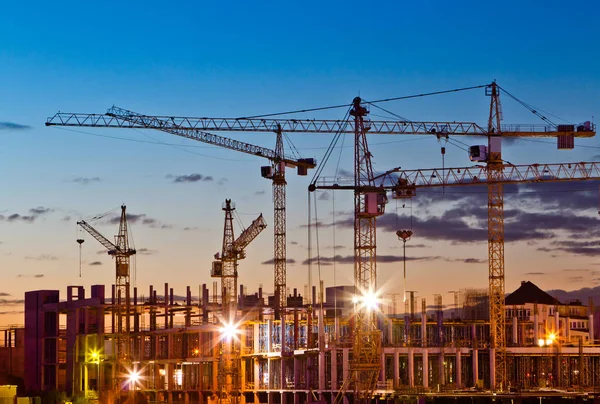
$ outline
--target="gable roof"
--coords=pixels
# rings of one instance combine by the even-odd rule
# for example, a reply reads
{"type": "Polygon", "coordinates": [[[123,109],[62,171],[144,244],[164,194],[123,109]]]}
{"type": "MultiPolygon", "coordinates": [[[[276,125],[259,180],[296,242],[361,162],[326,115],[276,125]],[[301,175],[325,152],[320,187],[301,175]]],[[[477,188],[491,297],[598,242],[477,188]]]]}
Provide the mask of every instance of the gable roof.
{"type": "Polygon", "coordinates": [[[534,303],[552,305],[560,304],[559,301],[529,281],[522,281],[520,287],[505,298],[505,305],[522,305],[528,303],[534,303]]]}

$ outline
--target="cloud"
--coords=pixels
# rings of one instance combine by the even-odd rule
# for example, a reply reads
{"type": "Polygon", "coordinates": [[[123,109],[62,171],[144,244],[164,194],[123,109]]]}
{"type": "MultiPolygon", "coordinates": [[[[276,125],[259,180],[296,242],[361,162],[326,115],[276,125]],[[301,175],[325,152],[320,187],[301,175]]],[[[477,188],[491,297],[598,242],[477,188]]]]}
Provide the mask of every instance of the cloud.
{"type": "Polygon", "coordinates": [[[290,241],[289,244],[292,245],[298,245],[298,242],[294,241],[290,241]]]}
{"type": "MultiPolygon", "coordinates": [[[[272,259],[265,261],[261,262],[261,264],[266,265],[270,265],[274,264],[274,259],[272,259]]],[[[296,260],[292,258],[287,258],[286,260],[286,264],[295,264],[296,262],[296,260]]]]}
{"type": "Polygon", "coordinates": [[[0,292],[0,297],[4,297],[9,296],[11,295],[5,292],[0,292]]]}
{"type": "Polygon", "coordinates": [[[46,275],[42,274],[36,274],[32,277],[37,278],[42,278],[46,275]]]}
{"type": "MultiPolygon", "coordinates": [[[[136,224],[145,225],[151,228],[170,229],[175,227],[173,225],[161,223],[156,219],[148,217],[147,214],[141,214],[127,213],[127,221],[131,224],[136,224]]],[[[103,222],[112,225],[116,225],[120,223],[120,214],[114,214],[103,222]]]]}
{"type": "Polygon", "coordinates": [[[31,126],[14,123],[10,122],[7,122],[3,121],[5,122],[0,122],[0,130],[26,130],[31,129],[31,126]]]}
{"type": "Polygon", "coordinates": [[[97,182],[101,182],[101,179],[98,177],[75,177],[71,182],[77,183],[83,185],[87,185],[91,183],[97,182]]]}
{"type": "Polygon", "coordinates": [[[67,222],[71,220],[71,216],[64,216],[61,220],[61,221],[65,221],[67,222]]]}
{"type": "Polygon", "coordinates": [[[0,299],[0,304],[6,304],[13,305],[22,304],[24,303],[24,299],[0,299]]]}
{"type": "Polygon", "coordinates": [[[136,250],[136,253],[140,255],[152,255],[157,253],[159,251],[146,248],[141,248],[136,250]]]}
{"type": "Polygon", "coordinates": [[[45,214],[53,211],[53,209],[47,208],[41,207],[43,206],[38,206],[37,208],[33,208],[29,209],[29,213],[30,213],[37,216],[45,214]]]}
{"type": "Polygon", "coordinates": [[[186,175],[172,175],[170,174],[165,177],[168,179],[172,179],[172,183],[193,183],[202,181],[203,182],[208,182],[213,181],[213,176],[207,176],[197,173],[186,175]]]}
{"type": "Polygon", "coordinates": [[[94,261],[88,264],[91,266],[96,266],[103,265],[101,261],[94,261]]]}
{"type": "Polygon", "coordinates": [[[470,264],[477,263],[475,264],[483,263],[487,263],[487,260],[483,259],[471,258],[467,258],[465,259],[458,259],[455,261],[461,261],[465,263],[470,264]]]}
{"type": "Polygon", "coordinates": [[[327,201],[331,199],[330,193],[328,192],[321,192],[318,197],[317,199],[321,201],[327,201]]]}
{"type": "MultiPolygon", "coordinates": [[[[355,259],[353,255],[342,256],[340,255],[329,257],[316,257],[309,259],[304,260],[301,265],[307,265],[310,263],[316,264],[319,263],[322,265],[330,265],[334,262],[342,264],[349,264],[354,263],[354,259],[355,259]]],[[[377,263],[386,263],[403,262],[403,256],[387,255],[377,255],[377,263]]],[[[439,256],[426,256],[424,257],[406,257],[406,261],[431,261],[441,259],[443,258],[439,256]]]]}
{"type": "Polygon", "coordinates": [[[23,216],[19,214],[15,213],[9,215],[8,216],[0,215],[0,220],[5,220],[8,222],[17,222],[19,221],[28,223],[32,223],[34,222],[36,217],[34,216],[23,216]]]}
{"type": "Polygon", "coordinates": [[[266,194],[266,191],[262,190],[261,191],[257,191],[253,194],[256,195],[262,195],[266,194]]]}
{"type": "Polygon", "coordinates": [[[194,231],[199,229],[198,227],[194,226],[192,227],[184,227],[183,230],[186,231],[194,231]]]}
{"type": "Polygon", "coordinates": [[[528,273],[524,273],[524,275],[535,276],[539,276],[544,275],[547,273],[545,272],[526,272],[528,273]]]}
{"type": "Polygon", "coordinates": [[[59,259],[55,256],[48,254],[39,254],[41,255],[33,256],[26,256],[25,259],[43,261],[55,261],[59,259]]]}
{"type": "MultiPolygon", "coordinates": [[[[550,248],[539,247],[538,250],[548,252],[557,251],[561,251],[569,253],[575,255],[581,255],[594,257],[600,255],[600,242],[597,240],[592,241],[582,240],[583,241],[575,240],[558,240],[553,242],[550,244],[554,247],[550,248]]],[[[578,270],[564,270],[567,271],[586,271],[584,270],[578,270]]]]}

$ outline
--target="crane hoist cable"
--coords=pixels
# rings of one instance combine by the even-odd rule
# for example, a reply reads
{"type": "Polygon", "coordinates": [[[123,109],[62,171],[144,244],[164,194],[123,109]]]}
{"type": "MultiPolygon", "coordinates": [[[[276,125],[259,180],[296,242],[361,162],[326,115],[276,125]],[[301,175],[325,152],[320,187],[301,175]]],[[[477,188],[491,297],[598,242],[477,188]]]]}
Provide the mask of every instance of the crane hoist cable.
{"type": "MultiPolygon", "coordinates": [[[[340,138],[342,134],[340,129],[339,131],[335,133],[333,138],[330,144],[327,149],[323,158],[321,164],[316,167],[315,172],[311,181],[311,184],[315,184],[318,180],[324,168],[340,138]]],[[[350,115],[350,107],[346,113],[342,121],[343,122],[347,122],[350,115]]]]}

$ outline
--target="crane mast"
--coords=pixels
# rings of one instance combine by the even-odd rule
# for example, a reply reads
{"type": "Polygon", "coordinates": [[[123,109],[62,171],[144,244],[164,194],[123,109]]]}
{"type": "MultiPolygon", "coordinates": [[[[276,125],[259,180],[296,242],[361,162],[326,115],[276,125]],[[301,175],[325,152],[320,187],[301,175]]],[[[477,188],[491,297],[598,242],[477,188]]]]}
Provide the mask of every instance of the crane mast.
{"type": "Polygon", "coordinates": [[[489,306],[491,350],[490,357],[494,359],[490,384],[494,390],[502,390],[506,388],[507,372],[506,356],[505,313],[504,305],[505,287],[504,254],[504,211],[503,184],[499,181],[502,177],[503,165],[501,154],[501,129],[500,122],[502,118],[499,91],[495,82],[486,88],[486,93],[491,97],[488,127],[488,147],[487,168],[488,190],[488,254],[489,276],[489,306]]]}
{"type": "Polygon", "coordinates": [[[286,306],[286,193],[285,164],[283,161],[283,143],[281,127],[278,125],[276,133],[277,136],[276,141],[273,177],[272,178],[272,186],[274,210],[274,261],[275,305],[275,319],[280,318],[282,311],[286,306]]]}

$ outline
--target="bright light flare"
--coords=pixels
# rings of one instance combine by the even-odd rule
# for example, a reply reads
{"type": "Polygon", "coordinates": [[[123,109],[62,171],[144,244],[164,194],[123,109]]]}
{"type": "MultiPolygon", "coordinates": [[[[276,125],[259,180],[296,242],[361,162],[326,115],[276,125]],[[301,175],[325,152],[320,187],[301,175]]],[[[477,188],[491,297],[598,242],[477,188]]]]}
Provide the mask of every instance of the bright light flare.
{"type": "Polygon", "coordinates": [[[368,291],[361,294],[360,296],[356,295],[352,297],[352,301],[354,304],[359,306],[358,309],[365,309],[368,311],[377,311],[379,308],[379,303],[382,301],[379,297],[379,292],[368,291]]]}
{"type": "Polygon", "coordinates": [[[134,385],[140,380],[140,372],[138,371],[130,371],[130,372],[128,375],[128,381],[134,385]]]}
{"type": "Polygon", "coordinates": [[[93,363],[99,360],[99,352],[97,351],[91,351],[90,353],[90,357],[93,363]]]}
{"type": "Polygon", "coordinates": [[[233,323],[229,322],[230,323],[224,323],[220,328],[219,330],[221,334],[221,337],[227,340],[230,340],[236,337],[239,332],[238,328],[238,324],[233,323]]]}
{"type": "Polygon", "coordinates": [[[546,341],[543,339],[538,339],[538,343],[539,347],[543,347],[544,346],[546,341]]]}

